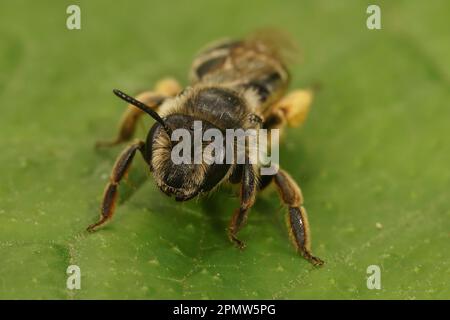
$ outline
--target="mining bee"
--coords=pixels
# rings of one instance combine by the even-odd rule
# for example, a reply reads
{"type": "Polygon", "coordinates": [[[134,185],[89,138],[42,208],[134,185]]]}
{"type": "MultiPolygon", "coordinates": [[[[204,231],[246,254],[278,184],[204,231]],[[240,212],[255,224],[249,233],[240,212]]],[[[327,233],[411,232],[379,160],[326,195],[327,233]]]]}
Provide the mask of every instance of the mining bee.
{"type": "Polygon", "coordinates": [[[286,64],[286,37],[271,36],[267,33],[258,33],[239,40],[223,40],[209,45],[195,57],[190,74],[190,87],[183,90],[177,81],[169,78],[159,81],[153,90],[141,93],[134,98],[118,90],[114,90],[115,94],[129,104],[123,116],[117,138],[111,141],[98,142],[98,146],[112,146],[131,140],[139,118],[146,113],[156,121],[149,131],[145,141],[139,140],[129,145],[117,158],[103,196],[100,221],[88,227],[88,231],[93,231],[112,217],[117,199],[119,183],[128,171],[135,155],[138,150],[152,173],[158,187],[164,193],[178,201],[184,201],[206,194],[222,183],[240,184],[240,206],[233,214],[228,230],[228,238],[239,248],[244,248],[244,243],[236,236],[247,220],[249,211],[255,201],[257,193],[273,182],[278,190],[281,200],[288,208],[287,223],[291,238],[298,252],[314,265],[322,265],[324,261],[312,255],[309,225],[301,191],[297,184],[287,172],[280,168],[272,175],[261,175],[258,163],[218,163],[177,164],[172,161],[171,154],[174,144],[171,138],[175,129],[183,128],[192,132],[194,121],[202,121],[203,129],[214,128],[223,131],[230,128],[255,129],[281,129],[287,125],[297,126],[303,123],[308,113],[313,96],[313,89],[287,91],[290,79],[286,64]]]}

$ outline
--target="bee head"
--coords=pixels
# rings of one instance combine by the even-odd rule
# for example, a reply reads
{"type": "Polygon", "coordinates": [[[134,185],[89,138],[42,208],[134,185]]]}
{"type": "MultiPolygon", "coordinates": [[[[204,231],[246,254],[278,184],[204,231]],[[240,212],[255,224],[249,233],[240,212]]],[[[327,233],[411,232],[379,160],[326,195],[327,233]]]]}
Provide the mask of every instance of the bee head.
{"type": "Polygon", "coordinates": [[[202,138],[205,131],[209,129],[217,129],[214,125],[207,121],[198,119],[192,116],[183,114],[172,114],[163,119],[159,116],[157,112],[148,106],[118,90],[113,90],[117,96],[145,112],[157,121],[152,127],[148,133],[145,150],[145,158],[149,164],[154,177],[159,188],[166,194],[170,196],[174,195],[176,200],[181,201],[188,200],[202,193],[208,192],[216,186],[226,175],[230,171],[230,164],[210,162],[206,163],[203,158],[204,154],[204,150],[207,144],[203,144],[202,138]],[[195,121],[200,121],[201,125],[200,140],[200,148],[196,147],[195,143],[198,139],[195,129],[195,121]],[[195,155],[196,148],[201,150],[200,162],[195,155]],[[174,136],[181,132],[183,133],[177,141],[173,141],[174,136]],[[178,143],[183,143],[184,147],[189,144],[190,148],[178,148],[178,143]],[[180,161],[180,155],[178,149],[182,151],[182,161],[180,161]]]}
{"type": "MultiPolygon", "coordinates": [[[[158,186],[164,193],[170,196],[174,195],[177,201],[186,201],[196,196],[209,191],[215,187],[226,175],[230,168],[230,165],[219,163],[206,163],[203,158],[206,144],[202,143],[200,145],[201,156],[200,161],[196,161],[195,154],[195,134],[195,121],[200,121],[191,116],[180,114],[174,114],[162,119],[170,129],[171,137],[160,123],[155,123],[151,129],[147,137],[147,159],[149,160],[153,175],[158,186]],[[178,136],[179,137],[176,141],[172,140],[178,136]],[[184,135],[177,135],[180,131],[184,135]]],[[[208,129],[215,127],[207,121],[202,121],[201,134],[208,129]]]]}

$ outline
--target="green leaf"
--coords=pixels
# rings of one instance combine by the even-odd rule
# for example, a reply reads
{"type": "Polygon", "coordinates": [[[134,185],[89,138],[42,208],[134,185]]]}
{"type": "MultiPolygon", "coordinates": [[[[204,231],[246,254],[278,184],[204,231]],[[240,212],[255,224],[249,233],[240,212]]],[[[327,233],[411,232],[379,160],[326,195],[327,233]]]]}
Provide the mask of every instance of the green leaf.
{"type": "MultiPolygon", "coordinates": [[[[3,4],[0,25],[0,178],[0,298],[62,299],[119,298],[154,299],[158,298],[371,299],[450,299],[449,235],[450,215],[448,192],[450,188],[449,97],[450,47],[448,21],[449,3],[444,1],[378,1],[382,14],[382,30],[366,29],[367,3],[359,1],[342,2],[330,1],[294,1],[222,2],[200,1],[175,3],[136,1],[80,1],[82,30],[65,29],[67,0],[57,4],[53,1],[28,2],[21,6],[12,1],[3,4]],[[267,24],[287,30],[301,45],[304,63],[292,65],[293,89],[319,81],[323,85],[304,128],[287,130],[281,149],[280,163],[297,180],[305,196],[313,238],[313,252],[327,262],[322,268],[315,268],[296,254],[290,243],[284,221],[284,211],[275,192],[261,193],[240,236],[248,245],[242,253],[229,243],[225,230],[239,199],[232,189],[223,188],[207,199],[178,204],[157,190],[142,160],[137,157],[128,181],[121,186],[121,198],[113,221],[94,234],[86,234],[85,227],[97,219],[102,190],[120,148],[97,151],[92,147],[97,139],[112,137],[124,106],[110,91],[117,87],[133,94],[151,87],[159,78],[170,75],[187,84],[187,72],[194,53],[209,41],[227,36],[240,36],[267,24]],[[67,266],[74,264],[81,268],[81,290],[66,290],[67,266]],[[381,290],[368,290],[366,267],[377,264],[381,269],[381,290]]],[[[151,122],[145,122],[137,136],[144,137],[151,122]]]]}

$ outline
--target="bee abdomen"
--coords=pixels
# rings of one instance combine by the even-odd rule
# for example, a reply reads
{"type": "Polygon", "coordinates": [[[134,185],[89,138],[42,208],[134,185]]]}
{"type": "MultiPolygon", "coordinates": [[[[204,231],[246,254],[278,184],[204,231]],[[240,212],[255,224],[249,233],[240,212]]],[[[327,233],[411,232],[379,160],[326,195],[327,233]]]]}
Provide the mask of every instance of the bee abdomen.
{"type": "Polygon", "coordinates": [[[278,72],[274,72],[266,76],[259,79],[254,79],[244,84],[244,88],[253,88],[256,92],[261,102],[265,102],[273,92],[277,90],[282,84],[282,80],[281,76],[278,72]]]}
{"type": "Polygon", "coordinates": [[[217,56],[219,57],[214,57],[201,63],[195,70],[195,72],[198,78],[201,79],[207,74],[222,67],[225,62],[227,58],[227,56],[217,56]]]}
{"type": "Polygon", "coordinates": [[[193,82],[201,81],[204,77],[217,71],[221,69],[224,65],[229,57],[232,50],[242,44],[242,41],[226,40],[210,46],[199,54],[195,60],[193,64],[191,73],[193,82]]]}
{"type": "Polygon", "coordinates": [[[283,94],[287,87],[289,82],[289,74],[281,58],[270,49],[270,44],[261,41],[257,42],[248,41],[244,40],[240,41],[229,41],[217,43],[200,52],[194,61],[191,70],[191,81],[193,85],[200,83],[211,85],[225,86],[236,89],[238,91],[252,89],[256,94],[260,103],[262,108],[276,100],[283,94]]]}

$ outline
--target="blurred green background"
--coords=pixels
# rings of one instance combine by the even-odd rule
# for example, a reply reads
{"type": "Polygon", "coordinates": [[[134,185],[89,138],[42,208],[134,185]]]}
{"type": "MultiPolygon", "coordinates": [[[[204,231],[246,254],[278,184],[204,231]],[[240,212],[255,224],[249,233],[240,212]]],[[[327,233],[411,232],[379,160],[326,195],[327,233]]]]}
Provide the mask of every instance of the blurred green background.
{"type": "MultiPolygon", "coordinates": [[[[122,298],[152,299],[179,298],[402,299],[450,299],[449,235],[450,145],[449,141],[450,5],[448,1],[202,1],[3,1],[0,16],[0,298],[63,299],[122,298]],[[289,129],[281,149],[280,162],[302,186],[313,234],[313,251],[328,263],[317,270],[293,252],[284,223],[284,211],[275,192],[262,194],[240,236],[249,246],[241,253],[229,243],[224,230],[239,199],[226,187],[206,200],[179,204],[157,191],[142,160],[138,157],[128,183],[123,184],[120,203],[113,222],[93,235],[83,232],[87,225],[97,220],[99,203],[108,174],[121,147],[98,151],[93,148],[95,140],[113,136],[125,105],[110,93],[114,87],[134,94],[151,87],[161,77],[172,75],[186,85],[189,65],[196,51],[208,42],[226,36],[239,37],[266,25],[287,31],[300,44],[303,62],[292,67],[294,89],[318,81],[323,85],[304,128],[289,129]],[[66,30],[66,7],[72,3],[81,6],[81,30],[66,30]],[[382,30],[366,29],[367,5],[379,4],[382,11],[382,30]],[[66,268],[73,263],[81,267],[81,290],[66,290],[66,268]],[[382,290],[369,290],[366,285],[366,267],[377,264],[381,269],[382,290]]],[[[137,136],[144,137],[151,121],[142,124],[137,136]]]]}

